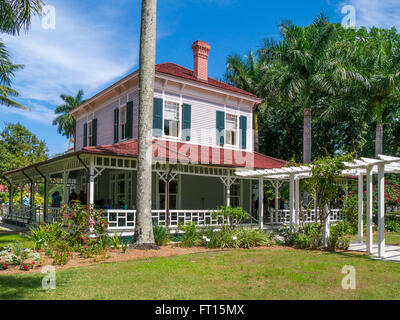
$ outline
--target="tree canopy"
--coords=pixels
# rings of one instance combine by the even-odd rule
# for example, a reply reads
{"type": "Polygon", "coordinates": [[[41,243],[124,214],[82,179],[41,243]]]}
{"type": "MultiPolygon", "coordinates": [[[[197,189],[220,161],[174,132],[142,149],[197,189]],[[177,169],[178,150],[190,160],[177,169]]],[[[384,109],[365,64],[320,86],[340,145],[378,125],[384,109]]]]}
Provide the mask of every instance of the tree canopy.
{"type": "Polygon", "coordinates": [[[18,124],[7,124],[3,131],[0,134],[0,180],[1,184],[5,184],[6,182],[2,177],[2,173],[16,169],[22,168],[48,159],[48,149],[44,141],[39,140],[37,137],[21,124],[17,123],[18,124]]]}
{"type": "Polygon", "coordinates": [[[226,72],[224,78],[226,82],[253,93],[265,100],[258,108],[260,151],[268,155],[288,160],[293,158],[299,162],[303,159],[303,110],[309,108],[312,113],[312,158],[316,159],[341,153],[353,153],[357,156],[374,157],[376,152],[400,156],[399,125],[400,51],[400,36],[396,29],[366,28],[362,27],[358,29],[345,28],[340,24],[330,23],[326,17],[319,15],[311,25],[304,27],[297,26],[289,21],[283,21],[279,26],[281,37],[279,41],[266,39],[260,49],[243,57],[235,54],[228,57],[226,72]]]}

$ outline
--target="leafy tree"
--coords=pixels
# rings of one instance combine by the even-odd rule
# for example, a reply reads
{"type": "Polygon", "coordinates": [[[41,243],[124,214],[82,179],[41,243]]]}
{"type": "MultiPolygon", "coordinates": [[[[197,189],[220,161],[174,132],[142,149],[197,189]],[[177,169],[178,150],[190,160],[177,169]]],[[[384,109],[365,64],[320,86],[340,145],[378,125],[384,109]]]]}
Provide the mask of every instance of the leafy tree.
{"type": "Polygon", "coordinates": [[[72,142],[75,136],[75,119],[70,113],[71,110],[85,102],[83,99],[83,94],[84,96],[83,90],[79,90],[76,96],[61,95],[60,97],[65,103],[56,107],[55,114],[59,115],[53,120],[53,125],[58,126],[58,133],[68,138],[70,143],[72,142]]]}
{"type": "Polygon", "coordinates": [[[341,187],[339,183],[334,183],[342,176],[342,172],[345,168],[344,162],[351,162],[354,156],[351,154],[343,156],[331,157],[331,156],[320,158],[312,163],[311,171],[312,175],[309,179],[305,180],[308,188],[314,199],[317,203],[319,210],[319,218],[321,222],[324,244],[326,247],[329,234],[329,228],[327,224],[327,220],[330,213],[330,206],[332,201],[338,196],[341,187]]]}
{"type": "Polygon", "coordinates": [[[3,131],[0,134],[0,180],[1,184],[5,184],[6,182],[2,177],[2,173],[34,164],[48,159],[48,149],[46,146],[44,141],[39,140],[36,136],[23,126],[18,123],[16,124],[7,124],[3,131]]]}

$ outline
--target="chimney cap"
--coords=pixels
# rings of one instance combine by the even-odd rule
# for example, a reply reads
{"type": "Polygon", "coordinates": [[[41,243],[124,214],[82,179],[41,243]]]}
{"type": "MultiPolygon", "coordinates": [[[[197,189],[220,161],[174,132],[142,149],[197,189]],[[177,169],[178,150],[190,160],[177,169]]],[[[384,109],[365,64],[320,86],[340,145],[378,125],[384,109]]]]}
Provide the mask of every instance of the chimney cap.
{"type": "Polygon", "coordinates": [[[202,48],[210,50],[211,46],[207,43],[201,40],[198,40],[196,41],[192,44],[192,49],[195,49],[197,47],[204,47],[202,48]]]}

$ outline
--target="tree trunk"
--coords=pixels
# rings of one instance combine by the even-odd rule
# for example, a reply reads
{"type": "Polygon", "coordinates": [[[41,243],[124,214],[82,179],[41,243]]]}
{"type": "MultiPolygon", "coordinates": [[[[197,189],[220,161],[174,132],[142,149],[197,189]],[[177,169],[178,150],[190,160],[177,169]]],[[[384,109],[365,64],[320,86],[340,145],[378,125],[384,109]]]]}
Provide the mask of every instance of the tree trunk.
{"type": "Polygon", "coordinates": [[[383,125],[379,124],[376,127],[376,138],[375,155],[376,157],[383,154],[383,125]]]}
{"type": "Polygon", "coordinates": [[[152,196],[152,125],[153,109],[154,89],[155,67],[156,35],[156,16],[157,0],[142,0],[141,28],[140,47],[139,93],[139,124],[138,147],[137,193],[137,207],[135,233],[135,248],[140,249],[160,249],[155,244],[153,232],[152,219],[152,204],[151,200],[152,196]]]}
{"type": "Polygon", "coordinates": [[[311,136],[312,132],[311,113],[311,109],[309,108],[305,108],[304,111],[304,120],[303,147],[303,164],[307,164],[311,162],[311,146],[312,140],[311,136]]]}

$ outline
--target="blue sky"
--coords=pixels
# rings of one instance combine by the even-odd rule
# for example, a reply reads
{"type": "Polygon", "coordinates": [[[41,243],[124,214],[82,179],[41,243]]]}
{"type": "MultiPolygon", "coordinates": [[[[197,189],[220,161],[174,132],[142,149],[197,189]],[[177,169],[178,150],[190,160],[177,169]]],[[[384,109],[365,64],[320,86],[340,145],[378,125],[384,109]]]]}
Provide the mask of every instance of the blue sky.
{"type": "MultiPolygon", "coordinates": [[[[20,122],[46,142],[52,155],[65,151],[68,144],[67,140],[56,132],[56,127],[51,125],[54,115],[55,106],[61,103],[60,94],[74,94],[80,89],[84,90],[87,99],[130,72],[138,68],[138,58],[140,19],[140,0],[95,0],[77,1],[45,0],[46,4],[53,5],[56,9],[56,30],[43,30],[40,18],[35,19],[29,33],[16,37],[1,35],[12,55],[13,61],[25,65],[24,70],[17,72],[13,86],[22,94],[17,100],[30,107],[31,112],[0,106],[1,119],[0,130],[8,122],[20,122]]],[[[308,25],[321,12],[329,16],[332,22],[341,22],[344,15],[340,12],[343,5],[353,5],[356,9],[356,25],[390,27],[394,25],[400,28],[400,3],[396,0],[315,0],[299,1],[287,0],[277,1],[255,0],[158,0],[157,63],[173,62],[192,69],[192,55],[191,44],[198,39],[206,41],[212,46],[209,63],[209,73],[211,77],[221,78],[224,73],[226,58],[229,54],[237,53],[244,56],[250,49],[257,50],[265,37],[279,38],[277,31],[277,23],[284,19],[290,19],[298,25],[308,25]]]]}

